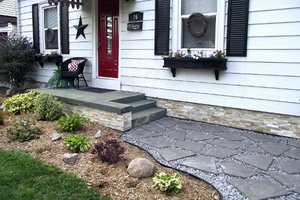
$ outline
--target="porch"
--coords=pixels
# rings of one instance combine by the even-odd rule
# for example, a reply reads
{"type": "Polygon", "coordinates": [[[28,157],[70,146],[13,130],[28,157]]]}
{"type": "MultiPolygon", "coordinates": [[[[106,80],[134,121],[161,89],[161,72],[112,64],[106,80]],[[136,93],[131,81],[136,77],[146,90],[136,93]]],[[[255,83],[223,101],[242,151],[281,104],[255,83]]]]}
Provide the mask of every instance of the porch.
{"type": "Polygon", "coordinates": [[[159,119],[166,116],[166,109],[156,107],[156,102],[152,100],[147,100],[144,94],[131,92],[107,90],[108,89],[90,88],[84,88],[80,90],[72,89],[47,89],[43,88],[41,89],[35,89],[31,90],[41,93],[49,93],[56,97],[65,103],[64,110],[67,113],[77,112],[87,117],[92,121],[95,121],[107,127],[122,131],[125,131],[137,126],[159,119]]]}

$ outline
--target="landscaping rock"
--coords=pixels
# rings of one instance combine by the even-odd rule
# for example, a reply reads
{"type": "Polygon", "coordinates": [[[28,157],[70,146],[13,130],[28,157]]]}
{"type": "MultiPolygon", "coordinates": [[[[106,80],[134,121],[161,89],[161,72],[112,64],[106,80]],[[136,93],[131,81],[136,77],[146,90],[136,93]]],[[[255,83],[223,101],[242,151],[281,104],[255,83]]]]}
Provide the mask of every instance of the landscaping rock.
{"type": "Polygon", "coordinates": [[[8,89],[6,92],[5,96],[8,97],[10,97],[14,95],[15,93],[16,95],[16,91],[13,89],[8,89]]]}
{"type": "Polygon", "coordinates": [[[152,176],[154,174],[155,166],[152,162],[147,159],[143,158],[137,158],[133,160],[132,160],[129,165],[127,169],[127,171],[131,177],[138,178],[144,178],[152,176]]]}
{"type": "Polygon", "coordinates": [[[93,137],[93,139],[98,139],[102,137],[102,131],[100,130],[99,129],[93,137]]]}
{"type": "Polygon", "coordinates": [[[78,154],[76,153],[67,153],[63,155],[63,161],[68,164],[74,164],[78,158],[78,154]]]}
{"type": "Polygon", "coordinates": [[[61,139],[61,135],[57,133],[53,133],[50,138],[51,138],[51,141],[56,141],[61,139]]]}

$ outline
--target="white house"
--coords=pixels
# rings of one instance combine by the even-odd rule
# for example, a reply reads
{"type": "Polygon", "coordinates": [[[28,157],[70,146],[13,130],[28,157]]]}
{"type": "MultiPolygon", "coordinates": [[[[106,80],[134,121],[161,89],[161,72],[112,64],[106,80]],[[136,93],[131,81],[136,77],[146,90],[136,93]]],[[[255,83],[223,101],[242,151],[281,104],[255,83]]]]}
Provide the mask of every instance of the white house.
{"type": "Polygon", "coordinates": [[[17,0],[0,0],[0,35],[12,36],[16,34],[17,32],[16,26],[17,22],[17,15],[16,10],[17,4],[17,0]]]}
{"type": "MultiPolygon", "coordinates": [[[[145,93],[150,98],[156,98],[158,106],[168,108],[168,115],[177,117],[190,119],[291,136],[300,136],[300,0],[275,0],[271,1],[251,0],[107,0],[80,0],[72,1],[83,3],[79,7],[65,6],[61,3],[49,5],[48,1],[40,0],[18,0],[19,26],[21,35],[33,38],[35,48],[43,54],[55,50],[62,54],[64,60],[73,57],[79,56],[86,57],[88,61],[85,70],[85,76],[90,86],[111,89],[145,93]],[[164,63],[162,56],[170,49],[174,51],[185,51],[189,48],[194,52],[202,50],[207,56],[216,50],[224,50],[227,54],[227,70],[221,72],[217,81],[212,69],[176,69],[176,77],[172,76],[170,69],[163,67],[164,63]],[[78,25],[81,16],[83,25],[89,24],[84,30],[85,38],[81,34],[76,40],[77,30],[73,25],[78,25]],[[189,17],[195,13],[203,14],[195,17],[189,17]],[[186,25],[189,18],[191,22],[191,28],[186,25]],[[51,34],[46,30],[51,29],[51,34]]],[[[56,66],[47,66],[38,70],[32,75],[35,80],[41,82],[47,82],[56,66]]]]}

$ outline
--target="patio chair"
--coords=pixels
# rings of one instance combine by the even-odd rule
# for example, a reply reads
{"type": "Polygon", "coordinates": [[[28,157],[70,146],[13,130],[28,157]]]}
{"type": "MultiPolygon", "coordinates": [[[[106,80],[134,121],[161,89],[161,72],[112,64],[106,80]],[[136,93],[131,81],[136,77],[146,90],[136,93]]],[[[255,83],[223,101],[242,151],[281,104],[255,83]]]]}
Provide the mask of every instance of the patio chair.
{"type": "Polygon", "coordinates": [[[61,77],[65,79],[77,80],[77,89],[79,89],[79,80],[80,78],[84,80],[86,87],[88,87],[88,85],[84,76],[83,73],[84,68],[87,61],[87,59],[82,57],[75,57],[68,59],[61,63],[61,77]]]}

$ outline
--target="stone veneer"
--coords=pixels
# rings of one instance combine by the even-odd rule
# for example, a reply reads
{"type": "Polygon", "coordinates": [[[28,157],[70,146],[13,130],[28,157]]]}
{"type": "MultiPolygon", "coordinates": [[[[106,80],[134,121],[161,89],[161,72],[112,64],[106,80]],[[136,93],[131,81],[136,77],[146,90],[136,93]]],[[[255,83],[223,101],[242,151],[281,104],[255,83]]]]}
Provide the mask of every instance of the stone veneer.
{"type": "Polygon", "coordinates": [[[120,114],[109,112],[99,110],[83,106],[73,105],[64,103],[64,109],[63,107],[64,112],[69,113],[79,113],[91,120],[91,121],[96,122],[103,125],[104,126],[112,128],[117,130],[124,131],[128,130],[132,128],[132,114],[133,113],[129,112],[122,114],[120,114]]]}
{"type": "Polygon", "coordinates": [[[192,103],[171,100],[152,98],[150,98],[157,101],[157,106],[163,108],[167,108],[167,116],[205,122],[222,125],[243,129],[244,129],[285,136],[290,137],[300,138],[300,117],[294,116],[284,115],[254,111],[229,108],[214,106],[192,103]]]}

